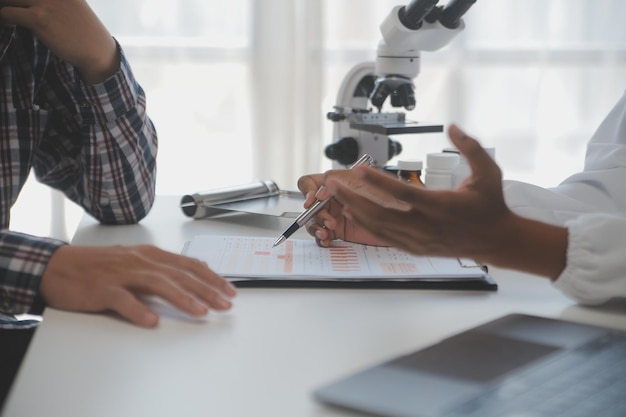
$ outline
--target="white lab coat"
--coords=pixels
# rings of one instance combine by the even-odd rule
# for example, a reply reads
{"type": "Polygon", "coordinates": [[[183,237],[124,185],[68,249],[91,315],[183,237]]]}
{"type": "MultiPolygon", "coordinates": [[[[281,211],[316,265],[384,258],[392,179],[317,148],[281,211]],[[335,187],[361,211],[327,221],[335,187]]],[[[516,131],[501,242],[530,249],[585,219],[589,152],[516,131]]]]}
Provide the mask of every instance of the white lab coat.
{"type": "Polygon", "coordinates": [[[569,233],[566,268],[553,284],[568,295],[583,304],[601,304],[613,298],[626,298],[626,92],[603,121],[588,143],[584,170],[568,178],[556,187],[547,189],[515,181],[505,181],[504,188],[506,202],[513,211],[524,216],[553,224],[567,226],[569,233]]]}

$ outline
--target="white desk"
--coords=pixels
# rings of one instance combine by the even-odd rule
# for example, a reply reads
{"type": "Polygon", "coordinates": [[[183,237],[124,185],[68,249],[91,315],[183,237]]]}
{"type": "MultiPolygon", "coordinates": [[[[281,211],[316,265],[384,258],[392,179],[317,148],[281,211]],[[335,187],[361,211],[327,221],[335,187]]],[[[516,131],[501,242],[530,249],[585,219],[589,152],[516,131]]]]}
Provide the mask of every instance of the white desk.
{"type": "MultiPolygon", "coordinates": [[[[589,309],[578,306],[563,296],[544,279],[512,272],[492,269],[492,274],[501,287],[497,293],[484,293],[408,290],[314,290],[240,289],[234,308],[229,313],[211,313],[203,320],[189,320],[164,305],[159,309],[163,315],[158,329],[145,330],[108,316],[69,313],[48,309],[30,347],[3,413],[4,417],[61,416],[66,417],[184,416],[249,417],[352,416],[356,414],[325,407],[312,400],[311,393],[315,387],[362,368],[433,343],[444,337],[511,312],[520,312],[568,319],[626,329],[626,309],[589,309]]],[[[236,215],[218,220],[194,220],[184,217],[177,205],[179,197],[161,197],[148,217],[137,226],[100,226],[90,219],[83,219],[73,243],[98,245],[152,243],[176,253],[192,235],[211,233],[277,236],[292,220],[252,215],[236,215]]]]}

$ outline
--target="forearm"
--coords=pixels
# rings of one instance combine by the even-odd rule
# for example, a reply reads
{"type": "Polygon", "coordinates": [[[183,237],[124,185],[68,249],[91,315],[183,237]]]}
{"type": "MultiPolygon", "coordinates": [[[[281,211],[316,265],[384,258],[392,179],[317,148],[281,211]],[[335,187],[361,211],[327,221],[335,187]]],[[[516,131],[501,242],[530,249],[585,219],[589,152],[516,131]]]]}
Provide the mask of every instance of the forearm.
{"type": "Polygon", "coordinates": [[[77,202],[90,214],[102,223],[109,224],[124,224],[135,223],[145,217],[152,206],[155,197],[156,163],[155,154],[156,148],[152,141],[156,137],[147,129],[137,133],[137,136],[129,143],[117,137],[112,137],[110,132],[100,132],[97,136],[103,139],[105,145],[95,145],[93,151],[88,152],[85,166],[86,170],[83,174],[83,182],[65,194],[77,202]]]}
{"type": "MultiPolygon", "coordinates": [[[[72,93],[78,113],[71,117],[70,122],[56,122],[49,130],[46,140],[42,142],[35,167],[38,179],[60,190],[100,221],[106,223],[134,223],[146,215],[153,203],[156,171],[157,136],[153,125],[146,113],[146,105],[144,92],[134,79],[131,69],[122,54],[122,63],[119,71],[103,83],[88,86],[76,80],[65,87],[72,93]]],[[[53,72],[50,80],[51,90],[55,80],[53,72]]],[[[60,67],[57,72],[69,71],[66,67],[60,67]]],[[[53,106],[61,107],[64,103],[53,102],[53,106]]]]}
{"type": "Polygon", "coordinates": [[[108,32],[104,26],[100,25],[102,32],[102,41],[98,42],[99,50],[94,50],[92,56],[76,67],[85,85],[92,85],[100,83],[112,76],[119,70],[121,62],[121,58],[117,43],[108,32]]]}
{"type": "Polygon", "coordinates": [[[88,140],[83,147],[84,171],[82,176],[84,189],[75,196],[84,199],[82,204],[88,212],[101,222],[108,223],[135,223],[145,216],[153,204],[156,178],[157,135],[154,126],[146,112],[146,98],[144,92],[134,79],[128,63],[124,60],[120,71],[104,83],[92,86],[84,86],[83,90],[90,105],[81,108],[81,117],[83,121],[82,135],[88,140]]]}
{"type": "Polygon", "coordinates": [[[567,259],[568,233],[568,228],[551,225],[522,217],[512,213],[499,224],[494,227],[493,250],[486,254],[481,261],[500,267],[518,270],[542,276],[555,280],[565,268],[567,259]]]}

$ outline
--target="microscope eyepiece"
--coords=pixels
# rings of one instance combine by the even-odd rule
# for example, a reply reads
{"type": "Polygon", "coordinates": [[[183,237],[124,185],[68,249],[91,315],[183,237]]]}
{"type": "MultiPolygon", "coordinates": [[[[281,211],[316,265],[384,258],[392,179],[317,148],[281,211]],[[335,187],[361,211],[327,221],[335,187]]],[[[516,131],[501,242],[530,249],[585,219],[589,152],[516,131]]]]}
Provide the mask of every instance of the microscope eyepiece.
{"type": "Polygon", "coordinates": [[[412,30],[416,30],[420,28],[423,20],[438,2],[438,0],[411,0],[408,5],[401,8],[399,12],[399,19],[405,27],[412,30]]]}
{"type": "Polygon", "coordinates": [[[456,29],[460,24],[460,19],[469,9],[477,0],[451,0],[443,9],[439,18],[439,22],[445,27],[449,29],[456,29]]]}

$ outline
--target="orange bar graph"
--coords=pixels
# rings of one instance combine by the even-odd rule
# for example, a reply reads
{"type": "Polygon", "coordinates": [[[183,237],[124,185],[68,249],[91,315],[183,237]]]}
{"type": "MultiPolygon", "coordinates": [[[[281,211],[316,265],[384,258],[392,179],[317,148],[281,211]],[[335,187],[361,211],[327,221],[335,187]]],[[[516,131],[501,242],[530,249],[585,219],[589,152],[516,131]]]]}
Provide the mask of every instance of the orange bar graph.
{"type": "Polygon", "coordinates": [[[294,249],[294,245],[292,241],[287,241],[286,244],[284,258],[284,272],[289,273],[293,272],[293,264],[294,258],[293,260],[294,255],[293,253],[294,249]]]}
{"type": "Polygon", "coordinates": [[[352,272],[361,270],[358,259],[358,256],[353,247],[349,246],[337,245],[329,248],[332,270],[336,272],[352,272]]]}

